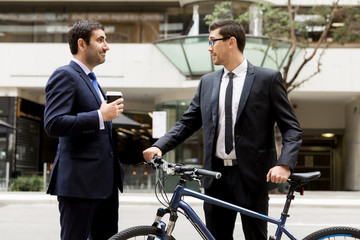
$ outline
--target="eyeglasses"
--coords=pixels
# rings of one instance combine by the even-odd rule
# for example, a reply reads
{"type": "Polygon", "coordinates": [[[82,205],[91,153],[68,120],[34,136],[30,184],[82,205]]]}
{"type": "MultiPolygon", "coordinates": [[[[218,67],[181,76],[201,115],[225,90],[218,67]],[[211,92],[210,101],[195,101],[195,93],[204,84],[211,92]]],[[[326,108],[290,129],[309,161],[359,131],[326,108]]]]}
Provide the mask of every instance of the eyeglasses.
{"type": "Polygon", "coordinates": [[[216,41],[225,40],[232,38],[230,37],[222,37],[224,38],[213,39],[209,40],[209,46],[212,46],[213,47],[216,41]]]}

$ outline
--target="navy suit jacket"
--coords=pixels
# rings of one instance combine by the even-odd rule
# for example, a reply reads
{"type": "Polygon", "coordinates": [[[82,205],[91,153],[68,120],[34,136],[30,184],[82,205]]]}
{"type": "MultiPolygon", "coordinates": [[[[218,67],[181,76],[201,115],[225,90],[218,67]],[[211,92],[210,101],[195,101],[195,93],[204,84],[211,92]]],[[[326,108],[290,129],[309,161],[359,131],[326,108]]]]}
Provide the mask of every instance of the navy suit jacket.
{"type": "MultiPolygon", "coordinates": [[[[100,130],[98,113],[97,111],[100,107],[101,101],[89,78],[77,63],[71,61],[70,64],[59,68],[51,75],[46,85],[46,101],[44,123],[47,134],[59,138],[59,143],[53,167],[50,178],[48,193],[61,196],[96,199],[102,199],[110,197],[115,188],[119,188],[122,192],[123,184],[123,170],[121,164],[117,155],[117,151],[113,143],[111,122],[105,122],[105,130],[100,130]]],[[[104,92],[100,89],[105,99],[106,99],[104,92]]]]}
{"type": "MultiPolygon", "coordinates": [[[[244,184],[243,189],[247,189],[256,193],[261,193],[274,186],[269,186],[266,182],[266,175],[270,168],[276,165],[287,165],[292,169],[296,166],[298,152],[302,139],[302,132],[293,110],[288,100],[286,92],[282,84],[281,72],[254,66],[248,61],[248,67],[239,105],[234,129],[235,147],[238,165],[242,180],[240,184],[244,184]],[[283,149],[277,161],[274,136],[274,125],[276,121],[282,134],[283,149]]],[[[216,137],[218,118],[219,92],[223,69],[203,75],[188,110],[184,113],[181,119],[163,137],[153,144],[158,147],[165,153],[172,149],[203,126],[203,132],[204,155],[203,164],[205,169],[213,170],[213,161],[215,157],[216,137]]],[[[213,179],[205,178],[203,183],[205,188],[210,188],[213,179]]]]}

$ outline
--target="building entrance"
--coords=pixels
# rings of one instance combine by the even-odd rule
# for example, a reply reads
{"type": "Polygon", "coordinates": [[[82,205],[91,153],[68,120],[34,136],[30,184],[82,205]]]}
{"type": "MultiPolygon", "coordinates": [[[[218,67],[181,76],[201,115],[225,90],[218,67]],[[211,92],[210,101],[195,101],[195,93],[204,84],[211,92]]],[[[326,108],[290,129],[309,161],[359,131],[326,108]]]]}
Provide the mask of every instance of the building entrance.
{"type": "Polygon", "coordinates": [[[302,172],[321,171],[321,177],[305,187],[309,190],[341,190],[343,184],[342,177],[342,165],[341,150],[342,152],[341,146],[338,142],[341,137],[325,138],[321,139],[314,137],[310,137],[304,136],[303,143],[299,152],[298,162],[294,172],[302,172]]]}

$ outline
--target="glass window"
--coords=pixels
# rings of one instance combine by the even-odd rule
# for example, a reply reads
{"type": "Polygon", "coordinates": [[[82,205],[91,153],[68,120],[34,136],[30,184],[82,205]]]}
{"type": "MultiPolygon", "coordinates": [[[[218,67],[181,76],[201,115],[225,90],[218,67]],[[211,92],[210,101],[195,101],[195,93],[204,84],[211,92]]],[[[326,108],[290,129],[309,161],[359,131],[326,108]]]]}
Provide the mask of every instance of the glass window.
{"type": "MultiPolygon", "coordinates": [[[[30,7],[28,3],[24,3],[18,2],[5,4],[0,2],[0,42],[67,42],[66,35],[70,26],[75,22],[81,19],[93,19],[99,21],[105,26],[109,43],[150,43],[157,40],[167,38],[183,35],[187,35],[194,24],[196,22],[200,34],[208,34],[208,27],[204,21],[205,15],[210,13],[214,10],[214,6],[217,2],[211,1],[207,1],[179,6],[178,2],[160,2],[156,1],[141,3],[134,1],[104,3],[100,1],[89,4],[72,2],[64,3],[60,1],[59,3],[34,2],[30,7]],[[198,21],[194,21],[193,15],[195,7],[198,6],[198,21]]],[[[250,3],[245,3],[233,2],[233,9],[234,13],[246,12],[250,3]]]]}
{"type": "MultiPolygon", "coordinates": [[[[203,150],[203,134],[202,129],[200,129],[187,139],[181,144],[172,151],[166,154],[165,159],[171,162],[178,162],[191,165],[198,165],[202,166],[203,150]]],[[[178,100],[176,101],[171,101],[160,104],[157,107],[159,110],[167,112],[167,129],[169,130],[182,116],[184,112],[188,109],[191,100],[178,100]]]]}
{"type": "Polygon", "coordinates": [[[24,3],[11,3],[4,5],[0,3],[0,42],[67,42],[67,33],[69,28],[77,21],[81,19],[91,19],[99,21],[105,26],[109,43],[150,43],[158,39],[181,35],[185,33],[186,23],[191,21],[191,13],[183,15],[183,9],[176,3],[169,3],[151,2],[147,3],[131,2],[114,2],[110,4],[103,3],[100,1],[91,4],[67,3],[58,2],[51,5],[45,2],[41,3],[36,3],[31,7],[24,3]]]}

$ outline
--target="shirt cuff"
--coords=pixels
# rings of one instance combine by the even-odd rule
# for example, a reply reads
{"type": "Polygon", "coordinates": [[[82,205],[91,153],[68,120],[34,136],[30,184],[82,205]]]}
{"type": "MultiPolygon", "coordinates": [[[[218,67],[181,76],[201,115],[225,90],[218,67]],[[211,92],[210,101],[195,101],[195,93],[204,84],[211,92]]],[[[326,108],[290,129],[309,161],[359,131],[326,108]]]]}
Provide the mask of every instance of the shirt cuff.
{"type": "Polygon", "coordinates": [[[105,128],[105,126],[103,118],[101,113],[100,110],[97,110],[99,119],[99,122],[100,130],[104,130],[105,128]]]}

